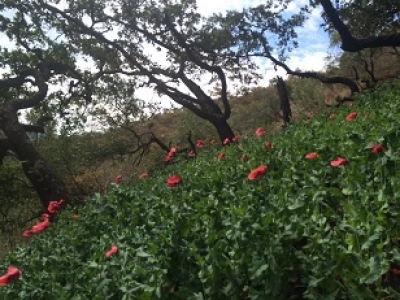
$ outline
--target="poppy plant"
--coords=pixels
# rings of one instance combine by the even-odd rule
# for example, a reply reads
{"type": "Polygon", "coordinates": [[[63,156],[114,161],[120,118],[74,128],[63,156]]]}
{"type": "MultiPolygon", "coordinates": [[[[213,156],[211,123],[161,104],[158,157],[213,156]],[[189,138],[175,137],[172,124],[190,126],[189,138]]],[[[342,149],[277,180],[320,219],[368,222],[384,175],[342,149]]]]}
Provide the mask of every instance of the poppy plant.
{"type": "Polygon", "coordinates": [[[140,179],[144,179],[149,177],[149,174],[145,173],[142,173],[139,177],[140,179]]]}
{"type": "Polygon", "coordinates": [[[257,168],[251,171],[248,176],[248,179],[252,181],[257,179],[265,175],[268,167],[266,165],[262,165],[257,168]]]}
{"type": "Polygon", "coordinates": [[[381,145],[372,145],[371,149],[372,147],[371,151],[373,154],[377,154],[382,152],[382,153],[387,151],[387,149],[381,145]]]}
{"type": "Polygon", "coordinates": [[[230,142],[229,138],[227,138],[223,141],[223,145],[228,145],[230,142]]]}
{"type": "Polygon", "coordinates": [[[197,140],[196,146],[199,148],[204,148],[205,146],[205,142],[202,140],[197,140]]]}
{"type": "Polygon", "coordinates": [[[261,137],[261,136],[265,135],[265,129],[261,127],[258,127],[255,134],[256,134],[257,137],[261,137]]]}
{"type": "Polygon", "coordinates": [[[107,257],[110,257],[118,252],[118,247],[116,245],[112,245],[111,249],[105,253],[106,258],[107,257]]]}
{"type": "Polygon", "coordinates": [[[13,266],[9,266],[6,274],[0,277],[0,286],[5,286],[12,282],[16,281],[21,275],[22,273],[19,269],[13,266]]]}
{"type": "Polygon", "coordinates": [[[30,231],[35,234],[40,233],[44,231],[48,228],[50,227],[50,223],[47,219],[43,221],[38,223],[32,227],[30,231]]]}
{"type": "Polygon", "coordinates": [[[122,180],[122,175],[120,174],[118,174],[115,179],[115,183],[118,184],[120,184],[122,180]]]}
{"type": "Polygon", "coordinates": [[[348,120],[349,122],[354,120],[357,116],[357,112],[353,112],[349,114],[346,118],[347,122],[348,120]]]}
{"type": "Polygon", "coordinates": [[[237,138],[236,136],[232,138],[232,141],[236,143],[239,141],[238,136],[237,138]]]}
{"type": "Polygon", "coordinates": [[[267,141],[269,142],[265,142],[265,147],[269,149],[273,148],[272,147],[272,146],[271,142],[267,141]]]}
{"type": "Polygon", "coordinates": [[[331,119],[337,118],[336,117],[336,115],[334,114],[332,114],[328,117],[331,119]]]}
{"type": "Polygon", "coordinates": [[[218,160],[222,160],[225,156],[225,152],[224,154],[223,152],[218,155],[218,160]]]}
{"type": "Polygon", "coordinates": [[[50,227],[50,215],[48,214],[44,214],[42,215],[43,221],[39,222],[35,225],[29,230],[25,230],[23,233],[24,238],[25,237],[29,237],[33,234],[35,234],[40,233],[44,231],[49,227],[50,227]]]}
{"type": "Polygon", "coordinates": [[[242,161],[247,161],[248,157],[247,153],[244,153],[241,158],[242,161]]]}
{"type": "MultiPolygon", "coordinates": [[[[48,209],[48,212],[52,214],[56,214],[60,212],[61,206],[63,204],[64,200],[62,199],[58,201],[50,201],[50,202],[47,209],[48,209]]],[[[42,217],[46,218],[46,216],[44,216],[42,217]]],[[[48,215],[47,219],[49,217],[48,215]]]]}
{"type": "Polygon", "coordinates": [[[172,147],[169,152],[169,155],[173,155],[176,154],[177,150],[178,152],[178,147],[174,146],[176,147],[172,147]]]}
{"type": "Polygon", "coordinates": [[[26,230],[23,232],[23,236],[25,237],[29,237],[33,234],[31,230],[26,230]]]}
{"type": "Polygon", "coordinates": [[[172,147],[169,152],[168,155],[167,155],[165,160],[168,161],[172,161],[174,157],[178,150],[178,147],[172,147]]]}
{"type": "Polygon", "coordinates": [[[216,140],[215,139],[211,139],[210,142],[210,144],[215,144],[216,142],[216,140]]]}
{"type": "Polygon", "coordinates": [[[312,160],[317,158],[318,156],[317,152],[310,152],[312,153],[308,153],[305,157],[305,159],[312,160]]]}
{"type": "Polygon", "coordinates": [[[183,183],[181,178],[178,174],[175,174],[171,176],[167,179],[167,181],[169,188],[173,188],[179,184],[183,183]]]}
{"type": "Polygon", "coordinates": [[[196,155],[196,154],[192,149],[188,154],[189,157],[195,157],[196,155]]]}
{"type": "Polygon", "coordinates": [[[335,160],[331,161],[331,163],[330,163],[332,167],[339,167],[339,166],[348,164],[348,162],[345,158],[339,157],[335,160]]]}
{"type": "Polygon", "coordinates": [[[313,117],[313,112],[311,111],[310,110],[307,114],[307,115],[309,118],[313,117]]]}

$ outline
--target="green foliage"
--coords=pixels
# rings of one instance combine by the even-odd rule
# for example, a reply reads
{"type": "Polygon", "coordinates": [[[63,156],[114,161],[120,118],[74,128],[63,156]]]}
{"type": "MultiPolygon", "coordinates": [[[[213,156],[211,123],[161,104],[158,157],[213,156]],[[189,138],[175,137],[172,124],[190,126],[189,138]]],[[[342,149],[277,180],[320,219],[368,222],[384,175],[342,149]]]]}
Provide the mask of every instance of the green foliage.
{"type": "Polygon", "coordinates": [[[398,166],[400,141],[399,137],[400,87],[383,86],[373,93],[358,97],[355,106],[335,110],[336,118],[330,119],[328,114],[288,128],[282,135],[274,137],[271,150],[264,146],[265,138],[241,137],[239,147],[233,144],[222,149],[215,145],[201,151],[197,157],[187,163],[179,162],[147,178],[130,184],[113,186],[105,197],[96,196],[88,200],[86,206],[79,209],[79,219],[72,219],[70,210],[63,211],[57,223],[52,225],[48,231],[32,238],[29,246],[21,247],[0,262],[0,269],[5,270],[10,263],[22,270],[23,276],[16,282],[2,288],[3,299],[266,299],[286,299],[296,296],[312,299],[388,299],[396,293],[390,289],[390,268],[400,263],[398,235],[400,228],[398,221],[400,180],[398,166]],[[268,165],[266,176],[250,182],[247,177],[250,171],[262,164],[268,165]],[[179,174],[184,182],[172,189],[167,188],[166,178],[173,174],[179,174]],[[349,164],[335,168],[329,164],[339,156],[347,159],[349,164]],[[388,149],[386,153],[373,154],[370,147],[378,143],[388,149]],[[118,253],[108,258],[104,255],[114,243],[119,247],[118,253]],[[319,156],[313,160],[305,160],[305,154],[316,151],[319,156]],[[345,117],[354,110],[359,114],[351,123],[345,117]],[[239,160],[245,151],[248,155],[248,161],[239,160]],[[220,151],[225,153],[225,159],[217,160],[220,151]]]}
{"type": "MultiPolygon", "coordinates": [[[[336,8],[341,18],[349,28],[350,32],[357,38],[365,38],[369,36],[384,34],[390,34],[395,33],[399,29],[398,24],[398,20],[400,16],[400,7],[398,1],[388,0],[362,1],[364,0],[354,0],[350,1],[340,1],[341,5],[336,8]]],[[[333,33],[333,30],[327,26],[330,30],[329,31],[333,36],[332,43],[338,43],[338,40],[333,33]]]]}

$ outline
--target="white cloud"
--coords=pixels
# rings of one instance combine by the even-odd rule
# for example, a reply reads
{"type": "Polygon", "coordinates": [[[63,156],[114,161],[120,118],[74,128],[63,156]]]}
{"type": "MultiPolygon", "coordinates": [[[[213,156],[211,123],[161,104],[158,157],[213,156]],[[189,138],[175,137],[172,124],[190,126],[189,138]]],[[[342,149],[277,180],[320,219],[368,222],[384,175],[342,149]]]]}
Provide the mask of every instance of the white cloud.
{"type": "Polygon", "coordinates": [[[265,3],[265,0],[209,0],[198,0],[197,2],[199,13],[208,16],[212,15],[213,13],[217,13],[224,12],[228,10],[241,10],[242,8],[254,6],[259,5],[265,3]]]}

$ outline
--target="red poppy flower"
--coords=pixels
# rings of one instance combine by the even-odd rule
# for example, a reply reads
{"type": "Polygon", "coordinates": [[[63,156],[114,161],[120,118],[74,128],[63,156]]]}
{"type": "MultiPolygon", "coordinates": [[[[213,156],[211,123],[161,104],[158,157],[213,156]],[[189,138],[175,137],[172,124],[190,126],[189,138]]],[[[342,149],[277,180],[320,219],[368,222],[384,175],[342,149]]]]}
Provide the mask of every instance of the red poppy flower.
{"type": "Polygon", "coordinates": [[[175,146],[176,147],[172,147],[170,150],[169,154],[175,154],[178,150],[179,148],[175,146]]]}
{"type": "Polygon", "coordinates": [[[257,179],[265,175],[268,167],[266,165],[262,165],[257,168],[251,171],[248,176],[248,179],[252,181],[257,179]]]}
{"type": "Polygon", "coordinates": [[[387,149],[381,145],[373,145],[372,148],[371,152],[374,154],[377,154],[382,152],[382,153],[387,151],[387,149]]]}
{"type": "Polygon", "coordinates": [[[348,120],[349,122],[354,120],[357,116],[357,112],[353,112],[349,114],[346,118],[347,122],[348,120]]]}
{"type": "Polygon", "coordinates": [[[179,184],[183,183],[182,182],[182,181],[181,177],[177,174],[176,174],[172,176],[167,179],[168,186],[171,188],[173,188],[179,184]]]}
{"type": "Polygon", "coordinates": [[[78,214],[74,214],[70,217],[73,219],[75,219],[79,218],[78,214]]]}
{"type": "Polygon", "coordinates": [[[149,174],[145,173],[142,173],[139,177],[140,179],[144,179],[149,177],[149,174]]]}
{"type": "Polygon", "coordinates": [[[365,116],[365,118],[369,118],[370,117],[370,113],[366,113],[365,116]]]}
{"type": "Polygon", "coordinates": [[[29,237],[33,234],[31,230],[26,230],[23,232],[23,236],[25,237],[29,237]]]}
{"type": "Polygon", "coordinates": [[[331,119],[337,118],[336,117],[336,115],[334,114],[332,114],[328,117],[331,119]]]}
{"type": "Polygon", "coordinates": [[[241,158],[242,161],[247,161],[248,157],[247,153],[244,153],[241,158]]]}
{"type": "Polygon", "coordinates": [[[225,156],[225,152],[224,154],[223,152],[218,155],[218,160],[222,160],[225,156]]]}
{"type": "Polygon", "coordinates": [[[44,220],[44,221],[38,223],[31,228],[31,232],[35,234],[40,233],[44,231],[48,228],[50,227],[50,222],[48,220],[44,220]]]}
{"type": "Polygon", "coordinates": [[[215,144],[216,142],[216,140],[215,139],[211,139],[210,142],[210,144],[215,144]]]}
{"type": "Polygon", "coordinates": [[[120,174],[118,174],[115,179],[115,183],[118,184],[120,184],[122,180],[122,175],[120,174]]]}
{"type": "Polygon", "coordinates": [[[307,115],[309,118],[313,117],[313,112],[311,111],[310,110],[307,114],[307,115]]]}
{"type": "MultiPolygon", "coordinates": [[[[57,201],[50,201],[49,205],[48,206],[48,212],[52,214],[56,214],[60,212],[61,206],[64,201],[62,198],[61,200],[57,201]]],[[[44,218],[46,218],[45,216],[44,218]]]]}
{"type": "Polygon", "coordinates": [[[223,145],[228,145],[230,142],[229,138],[227,138],[223,141],[223,145]]]}
{"type": "Polygon", "coordinates": [[[205,142],[202,140],[197,140],[196,146],[199,148],[204,148],[205,146],[205,142]]]}
{"type": "Polygon", "coordinates": [[[192,149],[188,154],[189,157],[195,157],[196,155],[196,154],[192,149]]]}
{"type": "Polygon", "coordinates": [[[255,134],[256,134],[257,137],[261,137],[261,136],[265,135],[265,129],[261,127],[258,127],[255,134]]]}
{"type": "Polygon", "coordinates": [[[174,157],[178,150],[178,147],[172,147],[169,152],[165,159],[167,161],[172,161],[174,157]]]}
{"type": "Polygon", "coordinates": [[[5,286],[12,282],[16,281],[21,275],[22,273],[19,269],[13,266],[9,266],[8,268],[8,272],[4,275],[0,277],[0,286],[5,286]]]}
{"type": "Polygon", "coordinates": [[[118,247],[116,245],[112,245],[111,249],[110,250],[106,252],[105,256],[108,257],[109,257],[117,253],[118,251],[118,247]]]}
{"type": "Polygon", "coordinates": [[[316,159],[318,156],[317,152],[310,152],[312,153],[308,153],[305,157],[306,159],[311,160],[316,159]]]}
{"type": "Polygon", "coordinates": [[[235,137],[232,138],[232,141],[236,143],[239,141],[239,138],[235,136],[235,137]]]}
{"type": "Polygon", "coordinates": [[[272,147],[272,146],[271,142],[267,141],[269,142],[265,142],[265,147],[269,149],[273,148],[272,147]]]}
{"type": "Polygon", "coordinates": [[[339,157],[335,160],[331,161],[331,166],[336,167],[343,165],[349,164],[348,163],[348,161],[344,158],[339,157]]]}

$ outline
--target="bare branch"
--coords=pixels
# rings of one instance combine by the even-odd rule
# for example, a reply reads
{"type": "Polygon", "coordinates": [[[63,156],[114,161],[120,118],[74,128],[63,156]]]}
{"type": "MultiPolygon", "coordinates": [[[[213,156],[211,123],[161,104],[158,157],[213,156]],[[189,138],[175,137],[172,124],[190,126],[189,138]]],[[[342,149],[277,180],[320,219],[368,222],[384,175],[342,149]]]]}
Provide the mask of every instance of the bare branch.
{"type": "Polygon", "coordinates": [[[336,10],[333,6],[331,0],[320,0],[320,4],[321,4],[325,12],[328,17],[328,21],[330,21],[339,34],[341,38],[342,42],[341,48],[345,51],[352,52],[357,52],[367,48],[395,47],[400,46],[400,34],[395,34],[375,36],[370,37],[366,38],[360,39],[353,37],[348,28],[343,22],[340,18],[336,10]]]}

